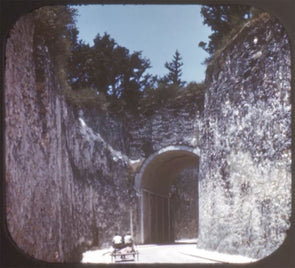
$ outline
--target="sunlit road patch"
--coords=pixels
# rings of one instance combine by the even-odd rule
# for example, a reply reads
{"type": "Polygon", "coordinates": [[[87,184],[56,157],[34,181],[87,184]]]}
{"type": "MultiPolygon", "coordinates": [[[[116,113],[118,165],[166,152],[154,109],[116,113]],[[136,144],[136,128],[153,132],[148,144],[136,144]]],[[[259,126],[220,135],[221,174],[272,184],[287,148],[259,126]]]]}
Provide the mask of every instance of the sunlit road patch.
{"type": "MultiPolygon", "coordinates": [[[[126,263],[124,262],[133,263],[218,263],[222,262],[229,263],[247,263],[255,261],[255,260],[240,256],[238,256],[223,254],[197,249],[195,244],[173,244],[171,245],[141,245],[136,247],[139,253],[138,260],[136,257],[134,261],[130,260],[122,260],[118,259],[118,263],[126,263]]],[[[111,257],[111,248],[107,249],[88,251],[83,254],[82,263],[110,263],[114,262],[111,257]]]]}

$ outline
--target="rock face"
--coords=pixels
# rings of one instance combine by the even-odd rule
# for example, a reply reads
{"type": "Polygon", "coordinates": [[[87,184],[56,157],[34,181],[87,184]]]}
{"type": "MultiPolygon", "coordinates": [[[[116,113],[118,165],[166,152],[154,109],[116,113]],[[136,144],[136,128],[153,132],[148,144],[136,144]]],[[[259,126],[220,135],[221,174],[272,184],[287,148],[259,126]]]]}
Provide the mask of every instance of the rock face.
{"type": "Polygon", "coordinates": [[[134,234],[139,234],[138,198],[134,189],[134,174],[148,155],[166,146],[176,144],[194,146],[198,143],[195,133],[198,129],[199,107],[193,102],[189,105],[183,105],[187,96],[179,100],[180,108],[165,105],[160,109],[146,116],[132,116],[127,114],[115,117],[109,113],[91,109],[77,110],[66,103],[46,46],[38,46],[34,52],[34,22],[29,14],[20,19],[13,28],[7,43],[5,85],[5,120],[6,204],[8,232],[18,247],[28,254],[38,259],[52,262],[59,261],[80,261],[79,254],[92,246],[103,246],[109,244],[115,231],[125,232],[129,229],[132,221],[134,234]]]}
{"type": "Polygon", "coordinates": [[[171,212],[175,219],[174,222],[174,235],[176,240],[181,239],[196,239],[198,232],[198,200],[194,197],[198,197],[198,171],[197,167],[193,167],[195,168],[187,169],[180,173],[178,178],[174,182],[171,191],[172,195],[171,196],[172,203],[178,205],[170,206],[174,209],[171,212]]]}
{"type": "Polygon", "coordinates": [[[36,71],[33,47],[34,37],[34,25],[29,15],[21,19],[15,26],[7,44],[6,91],[5,90],[6,106],[5,136],[6,142],[6,194],[7,221],[8,231],[19,248],[38,259],[49,261],[57,261],[74,260],[78,253],[84,248],[91,245],[100,245],[109,238],[106,226],[126,226],[126,217],[112,204],[117,203],[120,207],[125,201],[129,207],[132,197],[128,191],[133,188],[128,180],[127,158],[113,159],[112,155],[114,151],[98,136],[81,121],[79,121],[74,112],[65,102],[49,56],[46,47],[39,47],[39,55],[45,74],[43,80],[36,76],[36,71]],[[113,170],[113,165],[118,162],[120,164],[113,170]]]}
{"type": "Polygon", "coordinates": [[[290,145],[291,141],[290,84],[290,53],[286,35],[281,26],[267,17],[248,26],[216,59],[215,65],[209,69],[207,76],[208,88],[204,112],[193,96],[186,95],[147,114],[139,113],[135,116],[127,113],[116,115],[96,109],[77,110],[66,102],[47,48],[41,45],[34,52],[34,25],[30,15],[20,19],[14,27],[7,42],[5,84],[5,154],[7,227],[10,235],[20,249],[36,258],[51,262],[79,260],[79,253],[90,247],[107,245],[116,230],[123,232],[132,226],[136,236],[140,231],[138,194],[134,188],[135,175],[148,157],[163,148],[174,145],[196,148],[201,145],[199,191],[199,247],[256,257],[263,257],[275,250],[282,242],[289,224],[291,194],[290,145]],[[43,70],[42,78],[36,71],[36,59],[43,70]]]}
{"type": "Polygon", "coordinates": [[[291,198],[291,125],[290,82],[291,78],[290,65],[290,51],[287,35],[281,25],[267,15],[263,15],[258,19],[245,27],[241,32],[216,58],[213,66],[209,67],[207,74],[207,80],[208,90],[206,95],[203,124],[200,174],[200,232],[198,243],[200,247],[219,251],[245,255],[256,258],[265,257],[277,249],[282,243],[286,235],[286,231],[290,226],[291,198]]]}

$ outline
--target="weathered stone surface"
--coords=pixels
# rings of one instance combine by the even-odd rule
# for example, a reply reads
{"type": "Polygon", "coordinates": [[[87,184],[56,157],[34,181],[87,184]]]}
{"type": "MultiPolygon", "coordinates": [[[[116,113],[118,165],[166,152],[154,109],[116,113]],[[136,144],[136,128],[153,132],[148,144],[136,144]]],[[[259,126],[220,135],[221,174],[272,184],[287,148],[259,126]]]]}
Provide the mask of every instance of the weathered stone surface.
{"type": "Polygon", "coordinates": [[[265,14],[255,22],[245,28],[219,55],[207,73],[207,81],[208,89],[205,104],[202,138],[200,177],[200,233],[198,245],[205,248],[225,252],[245,255],[256,258],[264,257],[268,255],[281,245],[286,235],[286,230],[290,227],[291,199],[291,132],[290,75],[290,50],[287,36],[282,26],[265,14]]]}
{"type": "Polygon", "coordinates": [[[124,209],[120,210],[121,206],[131,207],[132,196],[129,192],[133,185],[129,180],[126,156],[122,158],[116,152],[88,127],[76,118],[74,111],[66,105],[63,95],[58,94],[61,90],[58,82],[46,48],[39,48],[45,75],[44,80],[36,79],[33,45],[34,27],[31,18],[27,16],[22,18],[15,26],[7,44],[6,83],[5,95],[6,101],[5,141],[6,145],[6,194],[7,224],[9,232],[19,248],[38,259],[49,261],[79,260],[77,253],[81,253],[82,249],[94,245],[100,245],[105,241],[109,241],[116,227],[128,225],[129,216],[124,209]]]}
{"type": "Polygon", "coordinates": [[[171,197],[174,217],[174,236],[176,240],[181,239],[195,239],[198,235],[198,171],[198,167],[191,167],[193,168],[183,170],[177,177],[174,181],[172,186],[171,193],[171,197]]]}
{"type": "Polygon", "coordinates": [[[163,148],[171,145],[197,147],[202,146],[199,188],[199,234],[198,245],[205,248],[255,257],[263,257],[275,250],[282,242],[289,225],[291,195],[290,146],[291,141],[290,84],[290,53],[286,35],[281,26],[267,17],[249,26],[223,51],[207,74],[207,91],[204,114],[194,98],[186,96],[147,114],[139,113],[135,116],[124,113],[118,115],[91,109],[77,111],[66,103],[46,47],[39,46],[38,52],[45,74],[43,78],[37,77],[33,46],[34,38],[34,24],[29,16],[22,18],[15,26],[8,41],[5,81],[5,140],[7,225],[12,238],[21,249],[36,258],[48,261],[77,261],[82,250],[94,246],[106,245],[116,230],[125,231],[129,229],[132,211],[134,233],[139,234],[139,205],[134,183],[135,176],[149,156],[163,148]]]}
{"type": "MultiPolygon", "coordinates": [[[[147,156],[168,145],[177,144],[196,145],[197,141],[195,133],[198,129],[198,120],[191,120],[198,111],[198,106],[192,101],[193,108],[184,105],[179,110],[164,104],[162,109],[145,117],[140,113],[138,117],[126,114],[120,117],[101,111],[88,109],[77,111],[66,103],[47,48],[39,45],[34,52],[34,23],[29,15],[19,20],[14,27],[7,44],[7,56],[5,81],[6,115],[5,119],[7,223],[9,233],[20,249],[36,258],[48,261],[68,261],[79,260],[79,254],[92,246],[101,246],[109,244],[115,231],[126,232],[130,227],[130,216],[132,211],[134,233],[139,234],[138,201],[134,187],[134,176],[147,156]],[[36,72],[36,63],[41,69],[36,72]]],[[[178,104],[186,103],[183,97],[178,104]]]]}

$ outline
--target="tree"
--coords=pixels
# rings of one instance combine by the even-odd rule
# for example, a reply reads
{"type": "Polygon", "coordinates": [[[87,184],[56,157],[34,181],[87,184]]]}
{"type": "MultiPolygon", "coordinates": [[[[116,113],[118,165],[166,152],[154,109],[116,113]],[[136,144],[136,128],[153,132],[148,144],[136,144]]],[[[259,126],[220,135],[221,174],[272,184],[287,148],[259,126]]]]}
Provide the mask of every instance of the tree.
{"type": "Polygon", "coordinates": [[[34,48],[33,52],[35,64],[36,81],[44,81],[46,74],[46,67],[44,64],[49,54],[51,60],[55,66],[54,71],[62,87],[65,88],[67,79],[67,64],[71,54],[71,35],[76,27],[75,24],[75,18],[77,14],[77,10],[68,6],[47,6],[34,10],[32,13],[32,18],[34,22],[34,48]]]}
{"type": "MultiPolygon", "coordinates": [[[[81,41],[77,41],[73,48],[70,66],[71,64],[71,72],[69,78],[71,85],[75,88],[88,88],[96,90],[97,94],[102,94],[113,100],[120,99],[124,99],[125,103],[140,97],[141,93],[148,82],[148,76],[144,74],[150,66],[149,60],[143,58],[141,52],[134,52],[131,54],[128,49],[117,44],[111,36],[105,32],[103,36],[98,34],[94,40],[94,45],[91,47],[85,44],[81,41]]],[[[75,34],[73,34],[73,39],[75,39],[75,34]]]]}
{"type": "Polygon", "coordinates": [[[181,68],[183,65],[182,61],[181,63],[182,58],[177,49],[176,51],[171,62],[166,62],[165,65],[169,72],[162,80],[163,83],[169,85],[174,85],[178,87],[183,87],[185,84],[185,82],[181,80],[182,70],[181,68]]]}
{"type": "Polygon", "coordinates": [[[89,74],[91,71],[91,62],[92,60],[91,55],[91,51],[89,45],[81,41],[77,41],[72,49],[72,51],[68,66],[68,70],[69,70],[68,74],[68,78],[70,85],[71,83],[72,88],[76,90],[82,88],[91,88],[90,82],[89,79],[89,74]]]}
{"type": "Polygon", "coordinates": [[[71,34],[75,28],[75,18],[77,14],[77,10],[73,8],[66,6],[47,6],[36,10],[32,13],[34,18],[35,26],[35,34],[34,38],[35,46],[38,46],[38,44],[45,44],[48,48],[49,52],[56,63],[61,64],[65,63],[70,55],[71,39],[71,34]]]}
{"type": "Polygon", "coordinates": [[[225,41],[237,32],[246,21],[252,18],[254,13],[257,13],[257,10],[250,7],[251,6],[233,5],[211,5],[209,6],[203,6],[201,9],[201,15],[204,17],[203,24],[210,26],[213,33],[209,36],[209,42],[208,44],[202,41],[198,45],[210,54],[211,57],[215,52],[215,51],[224,46],[225,41]]]}

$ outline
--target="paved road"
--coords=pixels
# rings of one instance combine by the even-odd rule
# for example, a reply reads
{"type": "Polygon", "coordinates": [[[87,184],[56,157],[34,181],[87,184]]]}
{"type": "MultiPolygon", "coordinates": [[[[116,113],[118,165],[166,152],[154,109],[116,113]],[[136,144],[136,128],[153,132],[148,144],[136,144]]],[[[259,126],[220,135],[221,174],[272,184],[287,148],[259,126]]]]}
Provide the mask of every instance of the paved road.
{"type": "Polygon", "coordinates": [[[139,252],[140,252],[139,257],[139,263],[216,263],[215,261],[202,258],[199,258],[189,253],[197,246],[194,244],[183,244],[181,245],[158,245],[142,246],[138,248],[139,252]]]}
{"type": "MultiPolygon", "coordinates": [[[[194,251],[197,245],[193,244],[174,244],[172,245],[141,245],[136,247],[139,253],[139,257],[135,261],[135,263],[216,263],[216,261],[211,260],[207,258],[199,258],[194,255],[189,253],[194,251]]],[[[111,263],[112,261],[109,248],[104,250],[88,251],[83,254],[83,263],[111,263]]]]}

